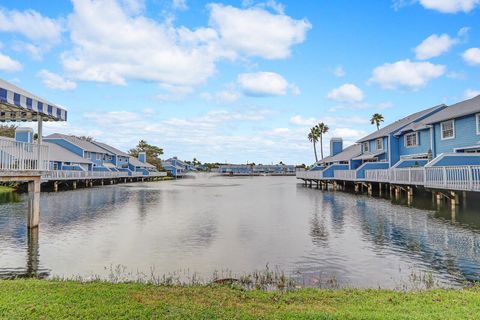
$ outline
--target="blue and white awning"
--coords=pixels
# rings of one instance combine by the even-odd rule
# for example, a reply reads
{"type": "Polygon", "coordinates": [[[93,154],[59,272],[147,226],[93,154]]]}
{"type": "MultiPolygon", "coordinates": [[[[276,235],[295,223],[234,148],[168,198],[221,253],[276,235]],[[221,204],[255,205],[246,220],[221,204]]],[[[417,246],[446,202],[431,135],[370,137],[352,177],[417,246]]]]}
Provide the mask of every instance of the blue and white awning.
{"type": "Polygon", "coordinates": [[[60,107],[36,96],[0,78],[0,122],[11,121],[37,121],[39,116],[41,117],[43,121],[67,121],[67,111],[60,107]]]}

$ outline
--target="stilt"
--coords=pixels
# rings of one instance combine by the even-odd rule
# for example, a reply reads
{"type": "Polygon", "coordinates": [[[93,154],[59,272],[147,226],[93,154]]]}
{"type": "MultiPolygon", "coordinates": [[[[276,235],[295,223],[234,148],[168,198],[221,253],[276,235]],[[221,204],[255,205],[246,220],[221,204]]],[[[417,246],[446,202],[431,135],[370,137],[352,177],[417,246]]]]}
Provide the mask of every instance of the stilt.
{"type": "Polygon", "coordinates": [[[40,176],[34,180],[28,182],[29,201],[28,204],[28,228],[34,228],[38,227],[40,218],[40,186],[41,188],[40,181],[40,176]]]}
{"type": "Polygon", "coordinates": [[[78,182],[74,181],[72,183],[72,188],[74,191],[77,187],[77,183],[78,182]]]}
{"type": "Polygon", "coordinates": [[[39,261],[39,228],[29,228],[27,234],[27,266],[26,270],[27,276],[32,277],[36,277],[38,273],[39,261]]]}
{"type": "Polygon", "coordinates": [[[382,197],[382,183],[379,183],[379,196],[382,197]]]}
{"type": "Polygon", "coordinates": [[[333,191],[337,191],[337,182],[335,181],[333,181],[333,191]]]}
{"type": "Polygon", "coordinates": [[[459,205],[459,200],[458,193],[453,191],[451,193],[451,204],[452,210],[456,208],[455,207],[459,205]]]}
{"type": "Polygon", "coordinates": [[[103,187],[104,184],[104,180],[102,178],[101,180],[101,184],[103,187]]]}
{"type": "Polygon", "coordinates": [[[372,196],[373,192],[373,187],[371,183],[368,183],[368,190],[367,188],[368,192],[368,195],[371,196],[372,196]]]}
{"type": "Polygon", "coordinates": [[[395,197],[398,199],[400,196],[401,195],[401,191],[400,187],[395,187],[395,197]]]}
{"type": "Polygon", "coordinates": [[[359,184],[356,183],[355,186],[355,193],[358,193],[359,191],[359,184]]]}
{"type": "Polygon", "coordinates": [[[53,186],[53,188],[54,192],[58,192],[58,181],[54,181],[53,186]]]}
{"type": "Polygon", "coordinates": [[[437,192],[436,195],[437,206],[441,206],[442,200],[442,194],[439,192],[437,192]]]}
{"type": "Polygon", "coordinates": [[[110,185],[113,185],[114,183],[114,181],[112,180],[110,180],[110,185]]]}

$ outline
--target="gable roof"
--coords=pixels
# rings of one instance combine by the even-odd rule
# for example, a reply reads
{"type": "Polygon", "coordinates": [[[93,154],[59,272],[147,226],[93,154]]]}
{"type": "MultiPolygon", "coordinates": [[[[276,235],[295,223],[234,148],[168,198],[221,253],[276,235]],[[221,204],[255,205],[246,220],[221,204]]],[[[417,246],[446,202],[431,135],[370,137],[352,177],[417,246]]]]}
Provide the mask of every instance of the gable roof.
{"type": "Polygon", "coordinates": [[[152,165],[146,162],[146,163],[141,162],[141,161],[134,157],[130,156],[129,161],[129,163],[136,167],[154,168],[156,167],[152,165]]]}
{"type": "Polygon", "coordinates": [[[442,104],[434,107],[417,112],[394,122],[388,125],[357,141],[359,143],[386,136],[397,131],[397,130],[401,129],[406,126],[418,119],[428,115],[428,114],[437,110],[446,107],[442,104]]]}
{"type": "Polygon", "coordinates": [[[60,146],[54,143],[44,141],[43,144],[44,144],[48,146],[48,150],[49,160],[52,161],[68,162],[77,163],[91,164],[93,162],[78,155],[72,152],[67,149],[60,146]]]}
{"type": "Polygon", "coordinates": [[[338,154],[324,158],[320,163],[340,162],[344,161],[348,161],[354,157],[355,157],[361,154],[361,145],[359,144],[355,144],[346,148],[338,154]]]}
{"type": "Polygon", "coordinates": [[[428,117],[422,121],[422,123],[431,124],[451,119],[457,118],[471,114],[475,114],[480,112],[480,95],[457,103],[449,106],[442,110],[428,117]]]}
{"type": "Polygon", "coordinates": [[[84,140],[72,135],[67,135],[56,133],[55,133],[48,136],[44,137],[44,139],[61,139],[65,140],[82,149],[85,151],[92,152],[107,154],[111,154],[111,152],[109,152],[104,149],[103,149],[96,145],[91,142],[84,140]]]}
{"type": "Polygon", "coordinates": [[[100,142],[96,141],[92,141],[92,143],[98,146],[115,155],[130,157],[128,154],[120,150],[105,143],[100,142]]]}

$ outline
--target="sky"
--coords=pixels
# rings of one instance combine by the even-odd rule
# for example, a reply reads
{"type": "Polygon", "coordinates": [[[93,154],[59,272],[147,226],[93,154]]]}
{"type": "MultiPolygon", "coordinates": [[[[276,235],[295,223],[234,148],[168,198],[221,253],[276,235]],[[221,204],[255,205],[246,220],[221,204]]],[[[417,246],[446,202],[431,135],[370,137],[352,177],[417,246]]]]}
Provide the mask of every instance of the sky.
{"type": "Polygon", "coordinates": [[[323,0],[244,0],[215,2],[195,0],[0,0],[0,77],[67,109],[68,122],[44,124],[44,134],[61,133],[90,136],[124,150],[132,149],[141,138],[164,149],[164,157],[176,156],[186,160],[196,159],[205,162],[312,164],[314,160],[313,149],[307,138],[309,127],[322,121],[331,128],[324,138],[324,154],[329,155],[328,141],[332,137],[342,137],[346,147],[375,129],[368,121],[373,113],[381,113],[388,124],[408,114],[443,103],[450,104],[480,94],[480,0],[377,0],[373,1],[323,0]]]}

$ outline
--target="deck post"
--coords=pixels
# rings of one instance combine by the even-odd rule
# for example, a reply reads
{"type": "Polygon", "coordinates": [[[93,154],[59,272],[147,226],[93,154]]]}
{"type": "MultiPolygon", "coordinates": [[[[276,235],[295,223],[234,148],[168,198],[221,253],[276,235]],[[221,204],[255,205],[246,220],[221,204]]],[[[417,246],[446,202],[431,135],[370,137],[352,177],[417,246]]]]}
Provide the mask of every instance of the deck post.
{"type": "Polygon", "coordinates": [[[72,188],[74,191],[77,187],[77,183],[78,182],[74,181],[72,183],[72,188]]]}
{"type": "Polygon", "coordinates": [[[401,190],[400,187],[396,186],[395,189],[395,197],[398,198],[399,198],[401,194],[401,190]]]}
{"type": "Polygon", "coordinates": [[[371,196],[372,196],[373,192],[373,188],[372,183],[368,183],[368,190],[367,188],[368,192],[368,195],[371,196]]]}
{"type": "Polygon", "coordinates": [[[355,183],[355,193],[358,193],[359,191],[359,184],[357,183],[355,183]]]}
{"type": "Polygon", "coordinates": [[[451,206],[453,210],[457,205],[459,205],[459,197],[457,192],[451,191],[451,206]]]}
{"type": "Polygon", "coordinates": [[[382,197],[382,183],[379,183],[379,196],[382,197]]]}
{"type": "Polygon", "coordinates": [[[101,179],[101,184],[103,187],[104,183],[104,179],[101,179]]]}
{"type": "Polygon", "coordinates": [[[90,180],[89,185],[91,187],[93,187],[93,180],[90,180]]]}
{"type": "Polygon", "coordinates": [[[337,191],[337,182],[335,181],[333,181],[333,191],[337,191]]]}
{"type": "Polygon", "coordinates": [[[58,181],[54,181],[53,186],[53,188],[54,192],[58,192],[58,181]]]}
{"type": "Polygon", "coordinates": [[[34,228],[38,227],[40,218],[40,183],[41,185],[40,177],[36,177],[33,181],[29,181],[28,184],[29,199],[28,206],[28,228],[34,228]]]}
{"type": "Polygon", "coordinates": [[[437,192],[436,195],[437,206],[440,206],[441,204],[442,198],[442,194],[439,192],[437,192]]]}

